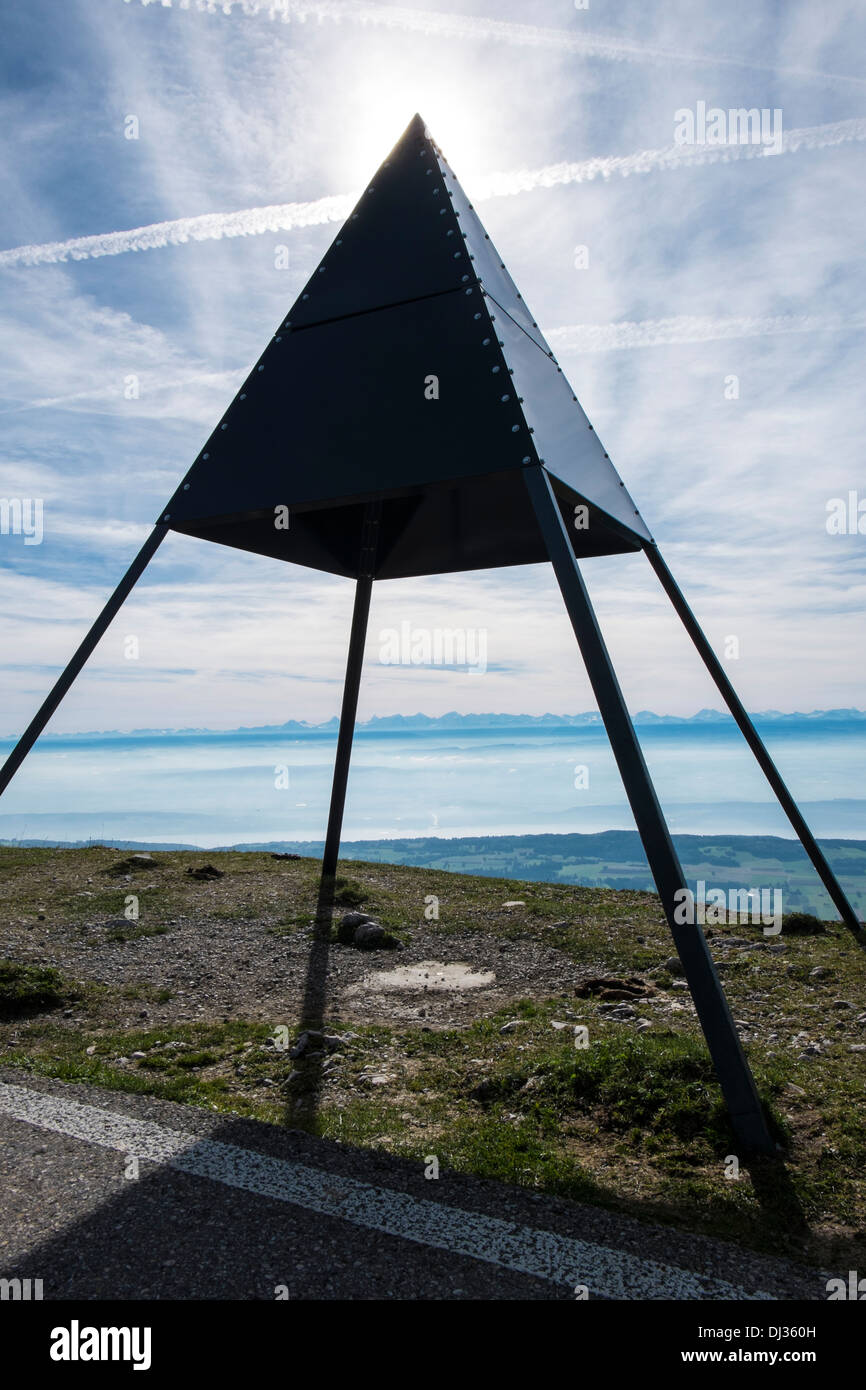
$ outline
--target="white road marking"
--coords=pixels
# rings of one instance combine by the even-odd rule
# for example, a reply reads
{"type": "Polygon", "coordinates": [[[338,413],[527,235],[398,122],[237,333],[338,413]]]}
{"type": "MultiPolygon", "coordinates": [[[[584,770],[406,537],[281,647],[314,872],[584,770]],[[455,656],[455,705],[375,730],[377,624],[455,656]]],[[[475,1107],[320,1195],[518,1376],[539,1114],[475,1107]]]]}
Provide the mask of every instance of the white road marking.
{"type": "Polygon", "coordinates": [[[458,1254],[570,1288],[585,1284],[591,1298],[632,1299],[772,1300],[773,1296],[615,1249],[423,1199],[240,1147],[12,1084],[0,1083],[0,1112],[17,1120],[216,1182],[301,1207],[406,1240],[458,1254]]]}

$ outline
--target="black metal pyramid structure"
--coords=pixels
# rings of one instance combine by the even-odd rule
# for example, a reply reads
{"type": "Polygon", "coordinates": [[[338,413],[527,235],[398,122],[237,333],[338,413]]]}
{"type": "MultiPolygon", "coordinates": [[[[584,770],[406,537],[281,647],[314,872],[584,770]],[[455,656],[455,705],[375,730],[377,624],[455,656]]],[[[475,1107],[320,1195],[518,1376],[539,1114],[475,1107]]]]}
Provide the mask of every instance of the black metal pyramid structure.
{"type": "Polygon", "coordinates": [[[570,527],[575,554],[586,556],[637,550],[651,537],[460,184],[416,116],[367,189],[166,508],[163,520],[178,531],[356,578],[365,503],[375,497],[382,503],[373,575],[384,578],[546,561],[545,543],[527,501],[522,471],[543,461],[564,514],[583,502],[589,510],[583,528],[570,527]],[[275,508],[289,507],[290,526],[275,528],[275,508]]]}
{"type": "Polygon", "coordinates": [[[689,890],[578,564],[584,557],[644,550],[844,921],[863,945],[862,925],[821,851],[481,222],[420,117],[416,116],[374,178],[154,526],[151,535],[0,771],[1,794],[169,530],[354,578],[355,598],[322,876],[326,888],[336,871],[372,583],[377,579],[547,561],[553,565],[738,1137],[745,1149],[772,1152],[775,1146],[701,927],[682,919],[689,890]]]}

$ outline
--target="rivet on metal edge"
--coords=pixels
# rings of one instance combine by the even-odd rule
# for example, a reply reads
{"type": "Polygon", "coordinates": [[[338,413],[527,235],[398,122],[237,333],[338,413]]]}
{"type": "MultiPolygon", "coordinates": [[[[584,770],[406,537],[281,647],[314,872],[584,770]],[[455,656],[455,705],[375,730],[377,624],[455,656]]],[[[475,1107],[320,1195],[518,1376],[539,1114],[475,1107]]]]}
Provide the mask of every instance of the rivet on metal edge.
{"type": "Polygon", "coordinates": [[[210,458],[210,453],[206,452],[202,454],[202,459],[206,461],[210,458]]]}
{"type": "Polygon", "coordinates": [[[257,370],[260,372],[264,370],[264,364],[259,364],[257,370]]]}
{"type": "Polygon", "coordinates": [[[521,463],[526,464],[531,463],[531,460],[532,461],[530,456],[524,456],[521,463]]]}
{"type": "Polygon", "coordinates": [[[491,369],[494,374],[499,372],[501,370],[500,369],[499,365],[496,365],[491,369]]]}
{"type": "Polygon", "coordinates": [[[512,426],[512,432],[518,432],[520,428],[520,426],[516,424],[512,426]]]}
{"type": "Polygon", "coordinates": [[[482,346],[488,346],[490,343],[490,337],[486,338],[482,341],[482,346]]]}
{"type": "Polygon", "coordinates": [[[186,482],[183,486],[183,490],[189,490],[190,484],[186,482]]]}
{"type": "Polygon", "coordinates": [[[244,401],[247,397],[246,393],[241,393],[239,397],[239,400],[244,401]]]}
{"type": "Polygon", "coordinates": [[[461,276],[461,282],[465,282],[469,280],[469,278],[470,278],[468,274],[461,276]]]}
{"type": "Polygon", "coordinates": [[[229,427],[227,423],[222,423],[220,428],[222,429],[220,430],[225,430],[229,427]]]}
{"type": "Polygon", "coordinates": [[[309,298],[309,294],[305,292],[302,296],[303,301],[304,300],[308,300],[309,298]]]}
{"type": "Polygon", "coordinates": [[[163,518],[164,521],[166,522],[170,520],[170,514],[165,514],[163,518]]]}
{"type": "Polygon", "coordinates": [[[476,312],[473,317],[475,321],[476,321],[480,320],[482,316],[480,312],[476,312]]]}
{"type": "Polygon", "coordinates": [[[500,397],[501,402],[504,403],[508,402],[510,399],[509,395],[505,394],[500,397]]]}

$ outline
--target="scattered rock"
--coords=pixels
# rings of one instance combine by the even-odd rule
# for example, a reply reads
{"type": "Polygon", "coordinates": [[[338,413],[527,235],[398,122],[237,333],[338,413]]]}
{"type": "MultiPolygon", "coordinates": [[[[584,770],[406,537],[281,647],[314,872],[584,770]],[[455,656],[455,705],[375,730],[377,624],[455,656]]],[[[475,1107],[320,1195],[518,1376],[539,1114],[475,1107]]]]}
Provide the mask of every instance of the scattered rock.
{"type": "Polygon", "coordinates": [[[537,1092],[543,1088],[544,1080],[541,1076],[536,1075],[529,1078],[519,1089],[517,1093],[523,1096],[537,1092]]]}
{"type": "Polygon", "coordinates": [[[814,967],[809,973],[809,977],[812,979],[827,979],[831,974],[830,968],[820,965],[814,967]]]}
{"type": "Polygon", "coordinates": [[[103,872],[113,875],[123,875],[161,867],[160,861],[156,860],[151,854],[142,852],[133,854],[122,860],[116,862],[103,872]]]}
{"type": "Polygon", "coordinates": [[[501,1035],[506,1035],[515,1032],[519,1026],[519,1020],[513,1020],[508,1022],[507,1022],[501,1027],[499,1031],[501,1035]]]}
{"type": "Polygon", "coordinates": [[[789,1081],[786,1084],[785,1088],[787,1092],[793,1095],[802,1096],[806,1095],[806,1091],[802,1088],[794,1083],[789,1081]]]}
{"type": "Polygon", "coordinates": [[[384,949],[396,949],[402,944],[379,924],[371,921],[367,921],[356,928],[354,934],[354,945],[359,949],[365,950],[384,949]]]}
{"type": "Polygon", "coordinates": [[[848,1051],[852,1053],[861,1053],[866,1052],[866,1044],[856,1043],[858,1044],[849,1044],[848,1051]]]}
{"type": "Polygon", "coordinates": [[[666,959],[664,963],[665,970],[672,975],[682,975],[684,972],[682,964],[678,956],[673,956],[666,959]]]}
{"type": "Polygon", "coordinates": [[[147,1054],[143,1051],[138,1050],[131,1053],[132,1058],[137,1059],[143,1059],[147,1054]]]}
{"type": "Polygon", "coordinates": [[[332,1035],[324,1033],[320,1030],[310,1029],[302,1032],[289,1052],[289,1056],[293,1059],[303,1056],[311,1058],[324,1052],[331,1053],[345,1047],[348,1040],[340,1035],[332,1035]]]}
{"type": "Polygon", "coordinates": [[[854,1005],[843,999],[837,999],[832,1002],[831,1008],[838,1010],[853,1010],[854,1005]]]}
{"type": "Polygon", "coordinates": [[[596,995],[604,1000],[631,1000],[648,996],[658,992],[655,986],[637,976],[618,977],[614,975],[603,975],[589,978],[575,988],[575,994],[581,997],[596,995]]]}
{"type": "Polygon", "coordinates": [[[218,879],[224,877],[224,872],[209,864],[196,868],[188,868],[186,872],[190,876],[198,880],[205,881],[218,879]]]}
{"type": "Polygon", "coordinates": [[[623,1021],[637,1016],[635,1009],[631,1004],[621,1002],[612,1004],[601,1004],[600,1010],[606,1018],[612,1019],[615,1021],[623,1021]]]}
{"type": "Polygon", "coordinates": [[[270,857],[275,860],[300,860],[302,856],[296,853],[281,853],[275,852],[270,854],[270,857]]]}
{"type": "Polygon", "coordinates": [[[525,901],[515,900],[511,900],[504,902],[501,906],[505,909],[511,909],[525,907],[526,905],[525,901]]]}
{"type": "Polygon", "coordinates": [[[348,945],[354,944],[356,928],[373,920],[369,914],[355,911],[344,913],[338,926],[337,938],[340,943],[348,945]]]}

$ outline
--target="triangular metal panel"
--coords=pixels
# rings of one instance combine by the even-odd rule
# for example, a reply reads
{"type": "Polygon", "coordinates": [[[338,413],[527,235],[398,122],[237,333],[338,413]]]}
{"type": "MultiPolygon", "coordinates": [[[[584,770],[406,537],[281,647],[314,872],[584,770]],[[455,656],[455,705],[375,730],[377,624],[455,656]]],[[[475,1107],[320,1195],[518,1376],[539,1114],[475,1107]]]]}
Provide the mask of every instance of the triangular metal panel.
{"type": "Polygon", "coordinates": [[[487,292],[512,319],[546,352],[551,352],[530,310],[523,299],[474,208],[449,165],[434,143],[449,199],[456,215],[462,236],[470,257],[472,271],[487,292]]]}
{"type": "Polygon", "coordinates": [[[652,540],[651,535],[563,372],[556,362],[542,351],[512,319],[488,299],[488,308],[537,454],[550,473],[568,485],[574,492],[644,540],[652,540]]]}
{"type": "Polygon", "coordinates": [[[276,336],[168,506],[165,515],[174,526],[195,520],[326,502],[333,504],[521,466],[536,459],[532,442],[480,290],[468,287],[445,294],[276,336]],[[438,398],[430,398],[430,378],[436,378],[438,398]]]}
{"type": "Polygon", "coordinates": [[[432,141],[425,136],[424,122],[417,115],[372,179],[286,317],[286,323],[295,329],[440,293],[464,286],[475,279],[432,141]]]}

